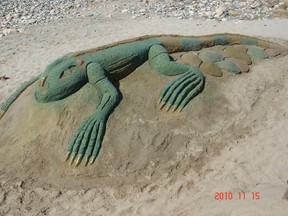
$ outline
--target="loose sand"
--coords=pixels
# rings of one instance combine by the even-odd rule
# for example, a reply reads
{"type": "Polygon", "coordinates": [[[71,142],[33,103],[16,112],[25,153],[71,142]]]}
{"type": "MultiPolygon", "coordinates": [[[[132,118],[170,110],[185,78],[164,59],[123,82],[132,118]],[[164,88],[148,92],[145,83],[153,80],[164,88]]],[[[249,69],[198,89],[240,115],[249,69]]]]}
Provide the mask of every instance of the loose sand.
{"type": "MultiPolygon", "coordinates": [[[[160,76],[154,73],[147,63],[120,82],[120,89],[123,95],[122,101],[110,118],[101,152],[95,164],[87,168],[78,168],[70,167],[64,163],[65,148],[75,130],[87,112],[92,110],[98,99],[98,95],[87,86],[76,95],[72,96],[69,103],[61,108],[48,105],[35,106],[32,98],[33,86],[26,90],[0,121],[0,215],[164,215],[288,215],[288,202],[284,195],[287,189],[288,171],[287,160],[288,152],[287,133],[288,77],[287,70],[288,55],[277,57],[259,62],[251,68],[251,72],[237,76],[227,75],[221,78],[207,77],[206,90],[181,114],[176,116],[157,111],[155,104],[160,90],[170,78],[160,76]],[[231,200],[215,200],[215,193],[230,192],[233,196],[231,200]],[[96,100],[88,104],[73,104],[74,99],[78,97],[84,99],[91,96],[96,100]]],[[[245,34],[262,37],[288,47],[288,20],[252,21],[233,21],[218,23],[214,21],[197,21],[168,19],[132,20],[124,18],[118,19],[104,19],[86,18],[65,20],[55,24],[27,28],[21,33],[0,38],[0,76],[5,75],[11,79],[0,81],[0,101],[3,102],[17,87],[20,83],[42,72],[49,62],[69,52],[86,49],[146,34],[172,34],[197,35],[228,32],[245,34]]]]}

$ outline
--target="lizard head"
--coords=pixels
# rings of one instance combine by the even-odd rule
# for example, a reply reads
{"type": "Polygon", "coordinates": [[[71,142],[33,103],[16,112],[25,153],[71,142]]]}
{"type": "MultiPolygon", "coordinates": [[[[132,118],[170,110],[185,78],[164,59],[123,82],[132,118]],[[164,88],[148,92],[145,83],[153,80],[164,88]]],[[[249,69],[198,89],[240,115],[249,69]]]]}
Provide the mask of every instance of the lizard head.
{"type": "Polygon", "coordinates": [[[47,102],[56,101],[64,98],[74,93],[87,83],[86,68],[87,65],[84,60],[72,58],[65,56],[51,63],[40,76],[38,84],[35,93],[35,97],[38,102],[47,102]]]}

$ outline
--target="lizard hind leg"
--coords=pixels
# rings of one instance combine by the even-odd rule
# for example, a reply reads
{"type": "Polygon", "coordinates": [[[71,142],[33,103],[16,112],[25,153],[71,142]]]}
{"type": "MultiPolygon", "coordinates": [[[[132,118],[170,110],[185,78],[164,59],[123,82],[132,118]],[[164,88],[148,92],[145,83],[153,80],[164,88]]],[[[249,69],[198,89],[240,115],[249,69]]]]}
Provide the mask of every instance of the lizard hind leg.
{"type": "Polygon", "coordinates": [[[195,97],[203,90],[205,83],[205,79],[202,73],[198,68],[174,62],[170,57],[167,50],[163,46],[159,45],[155,45],[150,48],[148,58],[149,56],[149,62],[153,69],[157,72],[164,75],[168,76],[172,76],[182,74],[166,85],[160,94],[159,105],[159,109],[163,109],[165,106],[167,111],[171,110],[174,111],[178,110],[179,112],[195,97]]]}

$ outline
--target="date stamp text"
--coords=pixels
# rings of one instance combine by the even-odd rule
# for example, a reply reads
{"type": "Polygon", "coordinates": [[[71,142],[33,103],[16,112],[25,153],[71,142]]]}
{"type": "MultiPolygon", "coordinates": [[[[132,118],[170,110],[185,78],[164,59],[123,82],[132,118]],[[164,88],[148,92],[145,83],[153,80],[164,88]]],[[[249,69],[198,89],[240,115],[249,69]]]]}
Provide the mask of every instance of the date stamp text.
{"type": "Polygon", "coordinates": [[[261,199],[261,197],[260,192],[244,192],[240,191],[242,192],[215,192],[214,195],[214,199],[217,200],[223,201],[226,200],[254,200],[256,201],[261,199]]]}

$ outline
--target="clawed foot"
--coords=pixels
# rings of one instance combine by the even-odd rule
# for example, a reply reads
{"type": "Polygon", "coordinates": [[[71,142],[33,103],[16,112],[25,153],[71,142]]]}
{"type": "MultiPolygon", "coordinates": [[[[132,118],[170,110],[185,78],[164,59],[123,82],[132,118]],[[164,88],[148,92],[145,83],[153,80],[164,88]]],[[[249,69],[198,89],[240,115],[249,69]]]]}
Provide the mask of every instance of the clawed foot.
{"type": "Polygon", "coordinates": [[[160,110],[164,108],[165,107],[167,112],[168,111],[177,112],[181,112],[184,107],[196,96],[203,90],[204,86],[204,78],[202,74],[197,68],[193,68],[181,76],[169,83],[167,85],[161,92],[160,95],[159,104],[159,108],[160,110]]]}
{"type": "Polygon", "coordinates": [[[99,152],[105,131],[106,120],[92,116],[85,121],[84,121],[75,134],[71,142],[68,147],[66,161],[71,157],[70,163],[68,164],[72,165],[76,158],[75,166],[77,167],[81,162],[84,157],[85,167],[88,163],[93,164],[99,152]]]}

